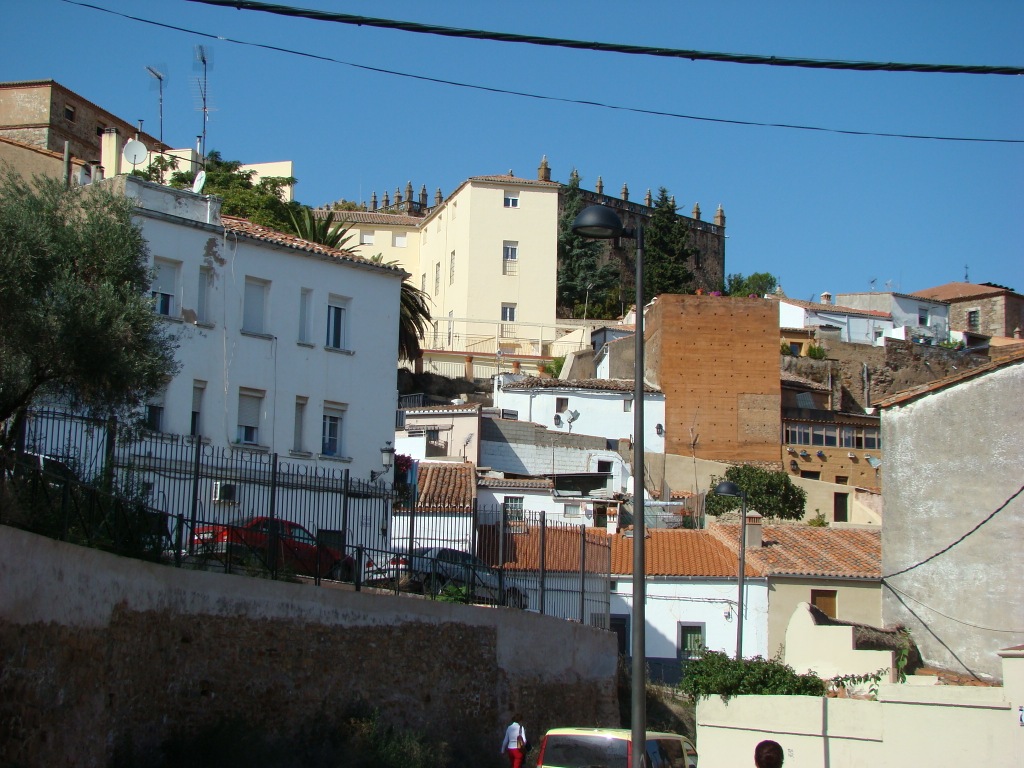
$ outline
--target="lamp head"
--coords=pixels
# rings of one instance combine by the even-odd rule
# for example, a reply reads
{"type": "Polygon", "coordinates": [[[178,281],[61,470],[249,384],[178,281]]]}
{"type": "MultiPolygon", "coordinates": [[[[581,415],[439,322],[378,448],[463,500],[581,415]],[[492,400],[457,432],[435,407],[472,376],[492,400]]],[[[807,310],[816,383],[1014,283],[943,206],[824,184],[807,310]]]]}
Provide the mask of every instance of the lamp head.
{"type": "Polygon", "coordinates": [[[586,208],[579,213],[574,220],[572,226],[573,233],[583,237],[598,239],[612,239],[628,234],[627,230],[618,215],[612,209],[605,206],[595,205],[586,208]]]}
{"type": "Polygon", "coordinates": [[[713,492],[717,495],[736,497],[743,497],[743,492],[738,485],[730,481],[723,481],[716,486],[713,492]]]}

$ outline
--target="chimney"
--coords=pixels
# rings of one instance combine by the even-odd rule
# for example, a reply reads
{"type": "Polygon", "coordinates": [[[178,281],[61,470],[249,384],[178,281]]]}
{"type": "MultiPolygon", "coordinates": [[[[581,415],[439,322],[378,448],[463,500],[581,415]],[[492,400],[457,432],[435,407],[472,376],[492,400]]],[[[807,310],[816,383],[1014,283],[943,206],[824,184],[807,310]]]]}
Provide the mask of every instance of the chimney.
{"type": "Polygon", "coordinates": [[[695,203],[692,212],[692,218],[696,220],[701,220],[701,211],[699,203],[695,203]]]}
{"type": "Polygon", "coordinates": [[[830,305],[832,302],[832,294],[828,292],[823,292],[821,295],[821,299],[820,304],[830,305]]]}
{"type": "Polygon", "coordinates": [[[538,180],[543,181],[550,181],[550,169],[546,155],[544,155],[538,169],[538,180]]]}
{"type": "Polygon", "coordinates": [[[101,162],[109,176],[115,176],[121,174],[121,164],[124,142],[116,128],[106,128],[101,139],[101,162]]]}
{"type": "Polygon", "coordinates": [[[621,198],[624,202],[629,200],[629,192],[627,184],[624,181],[621,191],[621,198]]]}
{"type": "Polygon", "coordinates": [[[716,212],[714,222],[717,226],[721,227],[725,227],[726,223],[726,218],[723,207],[720,203],[716,212]]]}
{"type": "Polygon", "coordinates": [[[598,195],[603,195],[604,191],[604,187],[603,180],[600,175],[597,179],[595,190],[598,195]]]}
{"type": "Polygon", "coordinates": [[[762,515],[752,510],[748,510],[746,517],[746,525],[745,546],[748,548],[761,548],[763,545],[763,534],[762,515]]]}

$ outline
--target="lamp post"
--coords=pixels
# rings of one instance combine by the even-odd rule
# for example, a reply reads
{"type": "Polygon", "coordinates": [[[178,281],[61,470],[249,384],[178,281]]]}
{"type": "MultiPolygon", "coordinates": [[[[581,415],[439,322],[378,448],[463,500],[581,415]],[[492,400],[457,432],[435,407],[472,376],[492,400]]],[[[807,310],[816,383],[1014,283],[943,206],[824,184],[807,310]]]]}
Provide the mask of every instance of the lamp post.
{"type": "Polygon", "coordinates": [[[635,355],[633,421],[633,473],[634,477],[633,522],[633,598],[631,707],[633,768],[640,768],[644,760],[646,740],[645,585],[644,466],[644,391],[643,264],[644,242],[642,225],[627,229],[613,209],[603,206],[590,206],[581,211],[573,221],[572,231],[582,237],[598,239],[612,239],[625,236],[635,238],[637,244],[635,275],[636,286],[635,355]]]}
{"type": "Polygon", "coordinates": [[[387,441],[381,449],[382,470],[376,471],[371,470],[371,482],[375,482],[390,470],[394,464],[394,460],[396,451],[391,441],[387,441]]]}
{"type": "Polygon", "coordinates": [[[742,660],[743,623],[744,615],[745,552],[746,546],[747,502],[746,492],[730,481],[724,481],[715,486],[714,493],[718,495],[741,498],[741,520],[739,542],[739,558],[737,622],[736,659],[742,660]]]}

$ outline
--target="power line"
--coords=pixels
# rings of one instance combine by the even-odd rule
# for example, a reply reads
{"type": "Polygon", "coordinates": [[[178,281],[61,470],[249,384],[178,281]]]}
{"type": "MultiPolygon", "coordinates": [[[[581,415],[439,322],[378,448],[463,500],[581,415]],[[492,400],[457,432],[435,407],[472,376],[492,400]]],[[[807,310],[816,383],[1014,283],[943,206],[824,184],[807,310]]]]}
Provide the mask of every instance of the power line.
{"type": "Polygon", "coordinates": [[[1024,491],[1024,484],[1020,489],[1009,497],[1006,501],[994,510],[976,525],[957,539],[942,549],[923,560],[900,570],[882,577],[883,581],[910,571],[919,567],[947,552],[970,536],[993,518],[997,514],[1004,509],[1016,498],[1024,491]]]}
{"type": "Polygon", "coordinates": [[[739,120],[693,115],[610,104],[596,101],[544,95],[425,76],[354,63],[322,55],[266,44],[237,39],[152,20],[111,10],[103,7],[77,0],[60,0],[65,3],[106,13],[141,23],[229,43],[258,48],[350,67],[366,71],[395,76],[426,82],[525,98],[586,106],[640,114],[712,123],[756,127],[765,127],[859,136],[959,142],[1009,144],[1023,144],[1024,139],[965,137],[866,131],[794,124],[739,120]]]}
{"type": "Polygon", "coordinates": [[[188,0],[193,2],[313,20],[467,39],[485,40],[584,50],[685,59],[772,66],[861,71],[912,72],[917,73],[1023,75],[1024,69],[1020,67],[827,60],[740,54],[607,43],[458,28],[314,10],[248,0],[188,0]]]}
{"type": "MultiPolygon", "coordinates": [[[[883,579],[882,582],[885,587],[896,593],[910,600],[931,612],[956,623],[985,631],[1013,634],[1020,634],[1024,633],[1024,629],[1002,629],[983,626],[950,616],[932,607],[925,604],[919,600],[897,588],[883,579]]],[[[917,618],[921,621],[921,616],[917,618]]]]}

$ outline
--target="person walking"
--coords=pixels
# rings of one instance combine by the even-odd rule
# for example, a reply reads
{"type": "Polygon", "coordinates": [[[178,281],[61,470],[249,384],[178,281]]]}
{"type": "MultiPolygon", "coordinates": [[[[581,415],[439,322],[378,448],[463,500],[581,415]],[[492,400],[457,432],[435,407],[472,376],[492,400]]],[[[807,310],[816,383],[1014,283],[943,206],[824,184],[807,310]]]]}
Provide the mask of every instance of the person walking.
{"type": "Polygon", "coordinates": [[[525,730],[521,724],[521,717],[518,713],[513,716],[513,721],[506,729],[500,752],[507,754],[511,768],[522,768],[526,752],[523,747],[527,740],[525,730]]]}
{"type": "Polygon", "coordinates": [[[754,753],[754,761],[756,768],[782,768],[784,759],[784,754],[781,745],[772,740],[764,740],[757,744],[754,753]]]}

